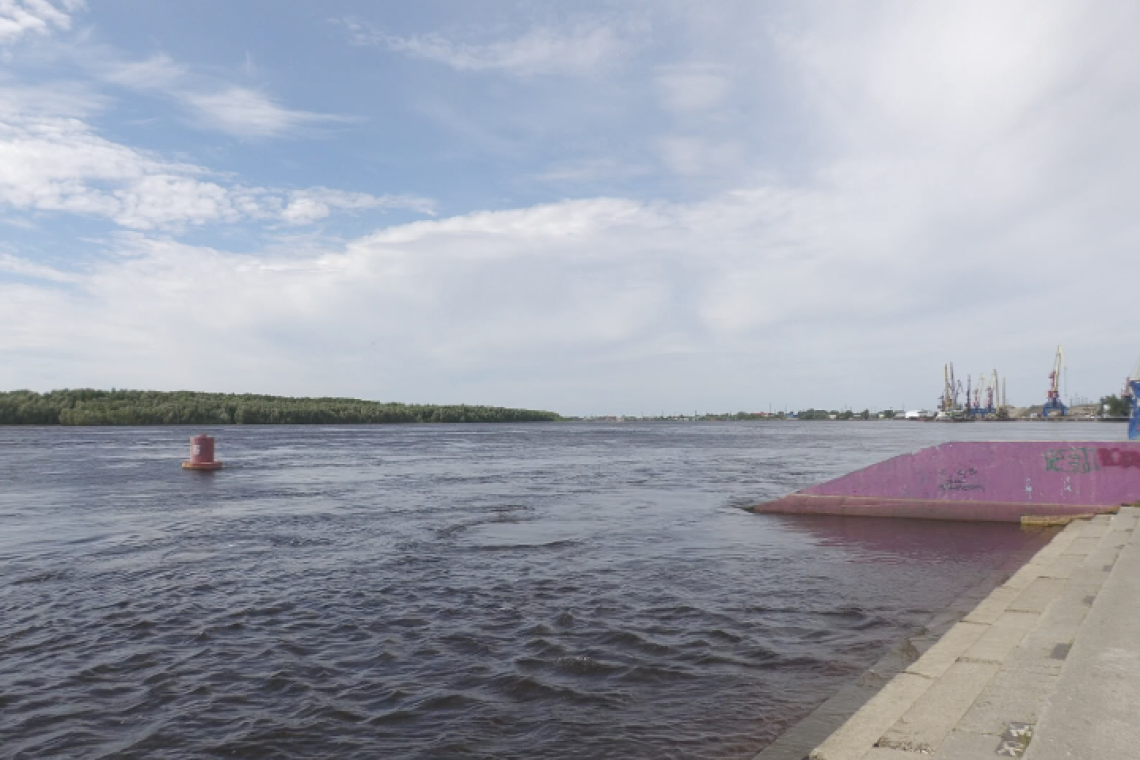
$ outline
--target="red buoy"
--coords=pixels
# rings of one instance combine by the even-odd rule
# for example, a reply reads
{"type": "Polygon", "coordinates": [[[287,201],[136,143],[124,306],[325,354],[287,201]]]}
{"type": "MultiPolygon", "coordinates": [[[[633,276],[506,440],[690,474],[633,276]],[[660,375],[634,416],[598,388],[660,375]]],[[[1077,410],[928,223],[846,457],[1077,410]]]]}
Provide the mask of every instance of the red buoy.
{"type": "Polygon", "coordinates": [[[198,435],[191,438],[191,459],[182,462],[182,467],[186,469],[203,470],[217,470],[223,468],[223,462],[214,460],[214,438],[206,435],[198,435]]]}

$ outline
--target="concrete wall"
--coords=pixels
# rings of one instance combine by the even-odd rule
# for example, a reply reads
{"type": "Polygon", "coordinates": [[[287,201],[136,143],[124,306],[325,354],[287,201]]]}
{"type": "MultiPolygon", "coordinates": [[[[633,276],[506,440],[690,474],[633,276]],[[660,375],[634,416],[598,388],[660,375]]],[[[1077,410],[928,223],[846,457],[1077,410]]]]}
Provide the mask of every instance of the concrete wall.
{"type": "Polygon", "coordinates": [[[894,458],[825,483],[804,489],[801,493],[816,496],[844,496],[933,501],[974,501],[1034,504],[1107,506],[1140,501],[1140,443],[1068,442],[961,442],[945,444],[894,458]]]}

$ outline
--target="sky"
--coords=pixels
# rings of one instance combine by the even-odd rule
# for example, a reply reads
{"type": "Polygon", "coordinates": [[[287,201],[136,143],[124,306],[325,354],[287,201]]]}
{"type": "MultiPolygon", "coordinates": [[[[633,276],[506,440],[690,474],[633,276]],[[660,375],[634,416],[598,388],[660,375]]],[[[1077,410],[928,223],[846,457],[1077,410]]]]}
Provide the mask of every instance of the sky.
{"type": "Polygon", "coordinates": [[[1057,345],[1065,349],[1064,397],[1116,394],[1140,355],[1140,326],[1134,316],[1140,269],[1140,4],[1129,1],[863,2],[421,0],[417,3],[277,0],[0,0],[0,390],[94,387],[356,397],[387,401],[484,404],[547,409],[567,414],[662,414],[815,408],[933,408],[949,361],[960,376],[999,371],[1014,405],[1043,402],[1057,345]]]}

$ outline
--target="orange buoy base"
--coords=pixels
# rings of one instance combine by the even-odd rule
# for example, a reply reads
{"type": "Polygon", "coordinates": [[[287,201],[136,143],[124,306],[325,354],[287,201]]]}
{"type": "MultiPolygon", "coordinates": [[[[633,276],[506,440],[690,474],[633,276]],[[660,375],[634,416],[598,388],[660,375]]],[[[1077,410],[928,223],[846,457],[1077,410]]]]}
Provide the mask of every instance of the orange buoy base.
{"type": "Polygon", "coordinates": [[[196,462],[188,460],[182,461],[182,468],[196,470],[219,470],[223,468],[223,462],[219,461],[201,462],[196,462]]]}
{"type": "Polygon", "coordinates": [[[191,456],[189,460],[184,460],[182,464],[183,469],[200,470],[218,470],[223,468],[222,462],[214,460],[214,438],[207,435],[197,435],[191,438],[191,456]]]}

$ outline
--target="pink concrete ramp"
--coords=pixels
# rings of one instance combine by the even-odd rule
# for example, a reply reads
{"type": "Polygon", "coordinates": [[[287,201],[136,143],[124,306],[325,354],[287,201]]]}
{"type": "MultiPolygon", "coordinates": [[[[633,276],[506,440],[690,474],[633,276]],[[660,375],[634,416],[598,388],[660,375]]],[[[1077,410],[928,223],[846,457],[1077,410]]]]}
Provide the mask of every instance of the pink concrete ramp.
{"type": "Polygon", "coordinates": [[[959,442],[944,444],[894,458],[753,508],[758,513],[813,514],[980,521],[1019,522],[1025,517],[1058,517],[1109,511],[1140,501],[1140,443],[1069,442],[959,442]]]}

